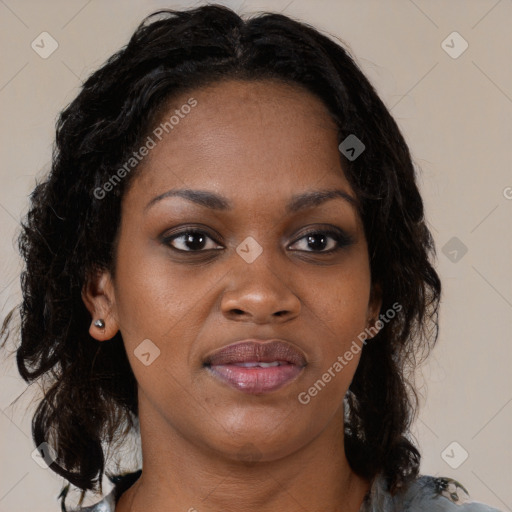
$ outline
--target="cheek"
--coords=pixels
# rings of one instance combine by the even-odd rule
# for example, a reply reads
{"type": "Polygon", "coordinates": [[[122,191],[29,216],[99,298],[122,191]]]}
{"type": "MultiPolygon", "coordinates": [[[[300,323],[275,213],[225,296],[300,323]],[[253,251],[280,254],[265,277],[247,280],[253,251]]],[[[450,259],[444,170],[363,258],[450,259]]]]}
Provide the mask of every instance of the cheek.
{"type": "Polygon", "coordinates": [[[359,261],[354,259],[353,264],[342,267],[338,273],[334,274],[328,279],[323,281],[322,286],[318,287],[310,297],[315,310],[320,327],[325,326],[327,332],[332,336],[339,336],[340,342],[357,335],[367,326],[367,319],[370,294],[370,272],[365,260],[361,257],[359,261]]]}
{"type": "Polygon", "coordinates": [[[155,243],[151,242],[151,247],[147,248],[148,242],[142,242],[130,244],[122,241],[131,238],[126,236],[121,238],[119,246],[116,270],[116,312],[123,337],[126,343],[133,345],[147,338],[161,341],[165,334],[170,332],[172,328],[178,325],[198,300],[187,286],[187,282],[180,275],[177,268],[174,269],[162,255],[160,249],[155,243]],[[140,249],[146,243],[145,251],[140,249]]]}
{"type": "Polygon", "coordinates": [[[128,357],[136,379],[143,390],[155,396],[176,391],[179,396],[183,395],[181,386],[177,381],[189,382],[191,377],[187,372],[189,365],[190,350],[198,336],[206,318],[213,306],[211,300],[207,300],[205,292],[212,286],[209,279],[201,278],[196,270],[185,271],[176,265],[172,266],[161,253],[156,255],[151,251],[143,256],[127,247],[118,260],[116,276],[116,311],[121,332],[128,357]]]}
{"type": "Polygon", "coordinates": [[[315,352],[316,359],[310,363],[310,375],[297,398],[301,405],[311,407],[311,429],[322,423],[336,410],[342,405],[344,397],[356,371],[364,345],[361,335],[367,325],[367,309],[369,294],[369,284],[356,279],[352,280],[348,278],[344,281],[340,281],[317,296],[317,322],[318,332],[321,336],[318,348],[315,352]]]}
{"type": "Polygon", "coordinates": [[[368,306],[370,294],[370,275],[368,263],[363,254],[358,258],[354,258],[334,276],[323,285],[313,296],[315,322],[319,338],[318,348],[315,352],[316,360],[312,362],[311,377],[307,385],[312,386],[304,390],[312,401],[316,394],[324,395],[318,402],[326,401],[338,404],[346,392],[356,370],[364,346],[363,342],[368,319],[368,306]]]}

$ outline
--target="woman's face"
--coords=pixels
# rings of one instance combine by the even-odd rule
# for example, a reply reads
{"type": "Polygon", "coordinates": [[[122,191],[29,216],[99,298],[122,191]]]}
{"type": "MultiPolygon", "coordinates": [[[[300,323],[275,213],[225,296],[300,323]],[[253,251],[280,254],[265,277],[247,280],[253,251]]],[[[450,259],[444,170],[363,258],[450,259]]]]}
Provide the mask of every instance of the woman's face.
{"type": "Polygon", "coordinates": [[[105,297],[95,296],[96,304],[109,304],[106,319],[109,336],[120,329],[139,388],[139,403],[142,425],[144,414],[152,423],[202,448],[232,459],[240,458],[248,446],[257,446],[258,457],[267,461],[286,456],[313,440],[333,421],[343,416],[343,399],[359,362],[359,352],[338,371],[331,370],[379,311],[380,301],[371,295],[368,251],[361,220],[353,201],[354,194],[342,170],[335,125],[322,102],[301,88],[268,81],[245,82],[229,81],[193,91],[175,100],[161,120],[164,124],[179,109],[179,121],[150,135],[154,141],[123,199],[114,281],[106,275],[105,297]],[[258,346],[270,339],[283,340],[277,351],[266,354],[281,366],[243,368],[235,360],[258,361],[258,346]],[[225,346],[247,339],[258,340],[247,352],[232,350],[228,364],[204,365],[210,355],[225,346]],[[306,403],[301,397],[330,369],[334,376],[306,403]],[[218,376],[229,375],[231,384],[218,376]],[[290,352],[298,358],[292,364],[290,352]]]}

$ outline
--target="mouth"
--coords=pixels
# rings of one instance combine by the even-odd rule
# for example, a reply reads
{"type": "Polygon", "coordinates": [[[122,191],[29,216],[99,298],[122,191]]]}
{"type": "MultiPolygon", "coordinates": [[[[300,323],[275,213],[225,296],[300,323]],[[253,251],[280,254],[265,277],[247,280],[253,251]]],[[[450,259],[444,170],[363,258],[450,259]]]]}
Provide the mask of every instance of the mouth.
{"type": "Polygon", "coordinates": [[[264,394],[281,388],[299,376],[302,372],[307,363],[303,354],[288,343],[280,340],[272,340],[263,342],[262,340],[246,340],[225,347],[206,357],[203,364],[213,377],[234,388],[250,394],[264,394]]]}

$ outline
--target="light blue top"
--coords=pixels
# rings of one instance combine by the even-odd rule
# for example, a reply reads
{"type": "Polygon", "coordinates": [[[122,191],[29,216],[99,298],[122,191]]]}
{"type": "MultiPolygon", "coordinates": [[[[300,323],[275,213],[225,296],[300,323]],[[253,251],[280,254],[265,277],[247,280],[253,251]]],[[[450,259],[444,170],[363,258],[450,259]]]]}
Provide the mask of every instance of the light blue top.
{"type": "MultiPolygon", "coordinates": [[[[420,476],[401,491],[393,496],[387,491],[384,477],[378,474],[373,481],[372,485],[361,506],[359,512],[496,512],[503,512],[497,509],[479,502],[471,500],[468,491],[458,482],[450,478],[425,475],[420,476]]],[[[140,475],[140,471],[119,476],[114,479],[115,486],[111,492],[96,505],[84,508],[70,510],[63,507],[62,511],[77,512],[114,512],[116,503],[121,495],[140,475]]],[[[61,493],[64,498],[66,493],[61,493]]]]}

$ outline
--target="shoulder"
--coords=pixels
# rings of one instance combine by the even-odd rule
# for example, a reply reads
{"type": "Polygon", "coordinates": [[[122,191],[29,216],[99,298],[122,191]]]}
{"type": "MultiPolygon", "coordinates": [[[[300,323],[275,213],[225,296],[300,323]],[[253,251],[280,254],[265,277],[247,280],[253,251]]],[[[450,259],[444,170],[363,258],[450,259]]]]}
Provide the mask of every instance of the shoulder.
{"type": "Polygon", "coordinates": [[[61,493],[62,502],[61,507],[63,512],[115,512],[116,504],[122,493],[126,490],[140,477],[142,470],[137,471],[114,476],[109,476],[110,481],[114,484],[113,489],[100,501],[94,505],[76,509],[66,508],[64,503],[67,491],[61,493]]]}
{"type": "Polygon", "coordinates": [[[68,508],[64,505],[62,505],[62,511],[67,512],[115,512],[115,502],[116,504],[115,493],[113,489],[112,491],[99,502],[94,505],[86,507],[78,508],[68,508]]]}
{"type": "Polygon", "coordinates": [[[405,493],[405,498],[410,504],[410,508],[411,512],[416,510],[421,511],[442,511],[465,512],[501,512],[497,509],[482,503],[472,500],[467,489],[460,482],[448,477],[436,477],[428,475],[424,475],[415,480],[405,493]]]}
{"type": "Polygon", "coordinates": [[[502,512],[497,509],[477,501],[472,500],[466,488],[460,482],[448,477],[438,477],[427,475],[422,475],[410,482],[408,486],[393,496],[388,493],[384,478],[379,474],[373,482],[368,501],[364,503],[361,512],[469,512],[502,512]]]}
{"type": "MultiPolygon", "coordinates": [[[[78,509],[76,512],[115,512],[115,502],[114,495],[113,491],[98,503],[92,506],[78,509]]],[[[69,512],[75,512],[74,510],[69,512]]]]}

